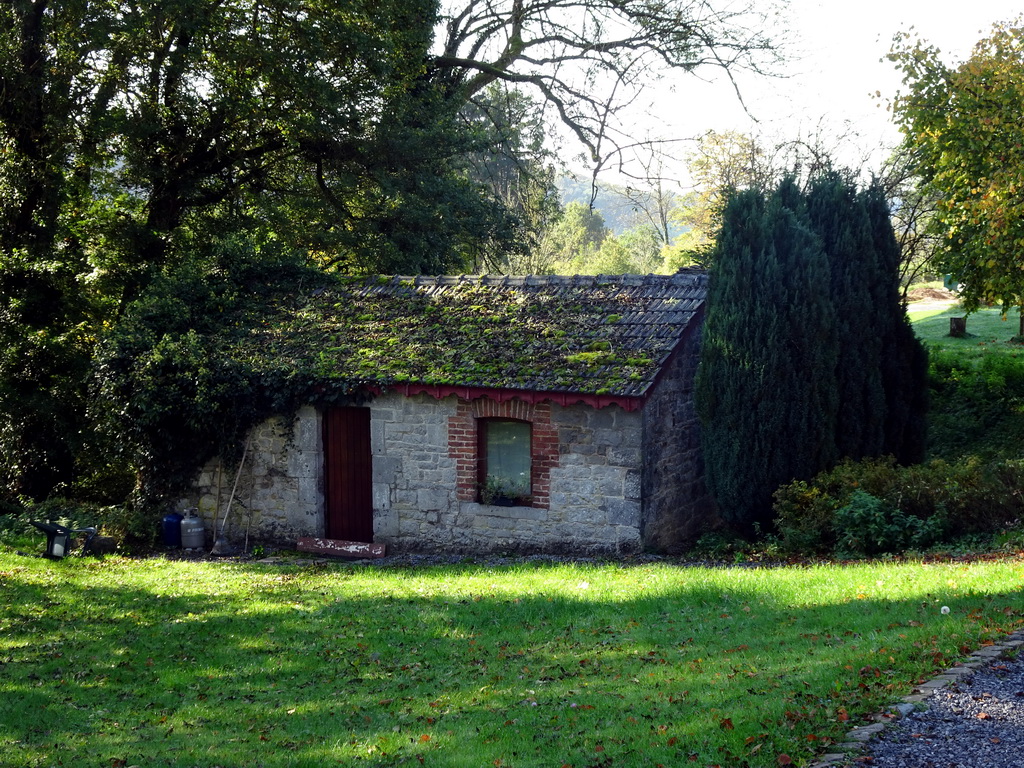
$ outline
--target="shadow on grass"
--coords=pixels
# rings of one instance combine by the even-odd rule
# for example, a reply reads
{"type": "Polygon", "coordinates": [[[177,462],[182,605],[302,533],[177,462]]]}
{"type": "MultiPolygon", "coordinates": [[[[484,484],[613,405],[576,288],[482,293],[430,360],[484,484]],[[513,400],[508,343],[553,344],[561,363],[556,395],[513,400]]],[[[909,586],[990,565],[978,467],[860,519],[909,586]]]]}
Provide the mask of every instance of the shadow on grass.
{"type": "Polygon", "coordinates": [[[270,766],[340,765],[535,766],[776,765],[779,753],[806,758],[840,736],[856,719],[988,637],[1020,624],[1022,600],[1011,587],[986,595],[946,588],[950,617],[939,614],[939,599],[908,577],[905,597],[893,597],[865,571],[865,586],[835,586],[825,572],[806,571],[819,598],[811,605],[780,571],[715,571],[662,567],[594,567],[458,568],[394,571],[338,567],[277,570],[263,566],[204,566],[192,574],[168,567],[141,585],[124,562],[83,566],[61,562],[7,570],[0,560],[0,763],[21,765],[270,766]]]}

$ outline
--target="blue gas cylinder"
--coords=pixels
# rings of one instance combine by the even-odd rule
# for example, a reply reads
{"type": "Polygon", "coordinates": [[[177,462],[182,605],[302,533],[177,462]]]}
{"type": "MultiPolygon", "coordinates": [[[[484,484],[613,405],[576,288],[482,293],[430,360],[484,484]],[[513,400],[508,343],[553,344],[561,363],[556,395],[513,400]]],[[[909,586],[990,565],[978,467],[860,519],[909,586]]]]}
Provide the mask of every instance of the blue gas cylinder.
{"type": "Polygon", "coordinates": [[[181,522],[183,519],[183,515],[176,512],[171,512],[164,517],[162,523],[162,540],[164,545],[170,547],[180,547],[182,543],[181,536],[181,522]]]}

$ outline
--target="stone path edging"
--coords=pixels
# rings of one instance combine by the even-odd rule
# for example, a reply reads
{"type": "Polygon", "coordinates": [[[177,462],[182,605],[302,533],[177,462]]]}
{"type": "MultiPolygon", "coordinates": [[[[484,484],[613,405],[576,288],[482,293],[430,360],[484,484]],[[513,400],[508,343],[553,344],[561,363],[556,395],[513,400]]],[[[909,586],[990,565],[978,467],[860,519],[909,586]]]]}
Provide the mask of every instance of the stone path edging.
{"type": "Polygon", "coordinates": [[[1007,653],[1024,645],[1024,631],[1016,631],[998,643],[975,650],[967,660],[914,687],[912,693],[886,711],[873,716],[874,723],[854,728],[847,733],[845,742],[832,745],[836,751],[823,755],[807,768],[839,768],[847,765],[863,751],[870,740],[885,729],[888,723],[896,721],[925,705],[926,700],[935,690],[944,688],[963,676],[968,675],[1002,657],[1007,653]]]}

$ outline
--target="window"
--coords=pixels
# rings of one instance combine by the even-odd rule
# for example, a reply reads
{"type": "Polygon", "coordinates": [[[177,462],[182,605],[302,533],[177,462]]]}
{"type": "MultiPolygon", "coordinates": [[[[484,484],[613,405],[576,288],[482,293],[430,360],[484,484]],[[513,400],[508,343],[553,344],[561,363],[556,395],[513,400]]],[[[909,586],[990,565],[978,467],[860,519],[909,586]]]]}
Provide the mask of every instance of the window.
{"type": "Polygon", "coordinates": [[[487,504],[528,504],[532,493],[531,477],[532,431],[530,422],[496,419],[479,419],[478,426],[480,442],[479,459],[479,470],[480,502],[487,504]]]}

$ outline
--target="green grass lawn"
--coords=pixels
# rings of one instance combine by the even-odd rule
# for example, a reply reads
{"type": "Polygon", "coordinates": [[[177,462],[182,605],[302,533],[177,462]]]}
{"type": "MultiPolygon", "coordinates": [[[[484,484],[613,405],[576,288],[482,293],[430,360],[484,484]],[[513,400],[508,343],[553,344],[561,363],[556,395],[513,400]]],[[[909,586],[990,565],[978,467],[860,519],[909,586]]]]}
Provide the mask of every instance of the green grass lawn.
{"type": "Polygon", "coordinates": [[[980,645],[1024,624],[1024,560],[929,564],[919,562],[757,569],[704,569],[661,564],[523,564],[498,568],[470,565],[414,569],[184,562],[121,559],[48,561],[16,555],[0,551],[0,764],[24,766],[467,766],[778,766],[782,754],[803,765],[867,716],[980,645]]]}
{"type": "Polygon", "coordinates": [[[964,311],[955,306],[946,310],[938,309],[919,311],[911,310],[908,314],[916,333],[929,347],[954,350],[969,359],[989,353],[1004,353],[1014,355],[1024,353],[1024,346],[1008,343],[1019,331],[1019,317],[1014,309],[1004,318],[998,308],[984,308],[968,316],[967,324],[968,338],[954,338],[949,336],[949,317],[964,317],[964,311]]]}

